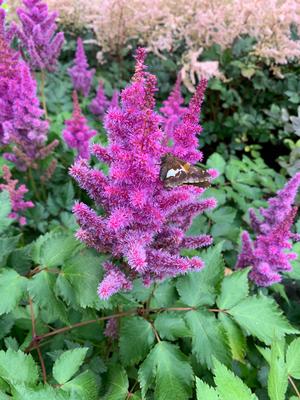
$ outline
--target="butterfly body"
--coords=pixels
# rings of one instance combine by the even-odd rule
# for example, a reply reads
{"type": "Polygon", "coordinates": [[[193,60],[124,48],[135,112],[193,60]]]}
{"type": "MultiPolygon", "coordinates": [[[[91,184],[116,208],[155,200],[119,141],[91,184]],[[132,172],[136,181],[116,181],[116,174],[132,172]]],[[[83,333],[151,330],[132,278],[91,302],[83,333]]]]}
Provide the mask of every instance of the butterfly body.
{"type": "Polygon", "coordinates": [[[175,156],[168,152],[165,156],[163,156],[161,161],[160,178],[164,185],[164,187],[168,189],[184,185],[192,185],[204,188],[210,187],[210,175],[202,168],[194,166],[187,162],[175,156]]]}

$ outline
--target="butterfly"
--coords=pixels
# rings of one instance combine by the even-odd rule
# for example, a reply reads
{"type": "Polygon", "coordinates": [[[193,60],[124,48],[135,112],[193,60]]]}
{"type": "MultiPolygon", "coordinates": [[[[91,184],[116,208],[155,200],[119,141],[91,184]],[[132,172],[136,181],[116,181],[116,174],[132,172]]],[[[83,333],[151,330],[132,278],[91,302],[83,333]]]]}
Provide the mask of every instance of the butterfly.
{"type": "Polygon", "coordinates": [[[192,185],[197,186],[202,188],[206,188],[210,186],[210,182],[211,178],[207,171],[200,167],[197,167],[175,156],[170,153],[168,153],[162,157],[161,162],[160,174],[160,178],[163,183],[164,187],[168,189],[173,188],[184,185],[192,185]]]}

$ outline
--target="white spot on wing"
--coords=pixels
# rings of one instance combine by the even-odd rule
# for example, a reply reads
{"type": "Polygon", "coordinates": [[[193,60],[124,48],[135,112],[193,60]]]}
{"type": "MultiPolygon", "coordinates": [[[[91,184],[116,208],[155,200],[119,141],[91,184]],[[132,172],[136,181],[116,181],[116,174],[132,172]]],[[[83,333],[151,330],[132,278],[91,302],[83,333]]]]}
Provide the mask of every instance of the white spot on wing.
{"type": "Polygon", "coordinates": [[[177,170],[172,169],[168,170],[167,175],[166,173],[166,178],[174,177],[181,171],[182,171],[181,167],[180,169],[175,169],[177,170]]]}

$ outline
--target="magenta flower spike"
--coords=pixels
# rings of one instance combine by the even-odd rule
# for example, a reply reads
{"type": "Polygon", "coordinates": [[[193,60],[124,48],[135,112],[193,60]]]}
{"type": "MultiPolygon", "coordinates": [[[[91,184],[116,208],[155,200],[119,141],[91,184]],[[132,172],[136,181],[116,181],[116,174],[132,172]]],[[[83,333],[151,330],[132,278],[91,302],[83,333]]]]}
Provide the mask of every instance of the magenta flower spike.
{"type": "Polygon", "coordinates": [[[89,107],[90,111],[100,119],[102,120],[103,117],[108,107],[109,103],[109,102],[105,94],[104,89],[103,81],[100,80],[99,83],[97,91],[96,96],[92,101],[89,107]]]}
{"type": "Polygon", "coordinates": [[[75,90],[73,93],[73,112],[72,119],[65,121],[66,127],[63,132],[63,137],[69,147],[72,148],[77,149],[78,157],[86,159],[90,158],[89,143],[90,139],[98,133],[94,130],[90,129],[88,125],[86,119],[82,114],[78,100],[78,96],[75,90]]]}
{"type": "MultiPolygon", "coordinates": [[[[83,202],[75,204],[73,211],[80,226],[77,238],[98,251],[111,254],[111,261],[104,266],[106,273],[98,289],[99,298],[106,299],[117,292],[131,289],[134,277],[141,277],[146,285],[154,281],[201,269],[205,263],[198,257],[187,258],[180,255],[181,248],[199,248],[212,244],[212,238],[207,235],[186,237],[185,233],[192,223],[193,217],[217,206],[214,198],[198,200],[204,189],[192,186],[182,186],[169,190],[165,189],[159,177],[161,159],[167,152],[173,152],[174,148],[167,148],[163,145],[164,133],[160,128],[160,116],[154,111],[155,107],[156,78],[146,70],[144,62],[146,54],[145,49],[138,49],[136,55],[136,68],[131,84],[121,92],[121,104],[119,108],[110,107],[105,118],[105,127],[108,133],[108,148],[95,143],[92,152],[100,160],[108,164],[109,168],[108,176],[101,171],[90,168],[86,160],[80,159],[70,168],[70,173],[103,211],[101,216],[83,202]]],[[[195,105],[202,100],[198,89],[189,109],[189,118],[182,122],[181,129],[192,120],[196,130],[196,121],[199,117],[200,106],[195,105]]],[[[185,130],[187,135],[194,135],[194,131],[185,130]]],[[[203,85],[199,88],[202,94],[203,85]]]]}
{"type": "Polygon", "coordinates": [[[207,84],[207,79],[202,79],[199,84],[193,97],[190,102],[189,106],[186,111],[182,117],[182,121],[175,128],[173,134],[174,148],[173,150],[175,155],[180,158],[184,159],[191,163],[202,161],[203,156],[202,152],[198,150],[198,140],[197,135],[201,134],[202,128],[199,124],[199,115],[201,110],[201,106],[204,98],[204,94],[207,84]]]}
{"type": "Polygon", "coordinates": [[[29,162],[38,158],[40,150],[47,139],[48,127],[48,122],[42,119],[44,112],[40,107],[38,98],[36,92],[36,84],[31,75],[28,65],[20,58],[18,53],[14,51],[10,48],[6,33],[4,29],[5,15],[4,10],[0,10],[0,115],[0,142],[3,144],[15,144],[16,146],[11,153],[5,153],[4,156],[9,160],[15,163],[20,170],[26,170],[29,162]]]}
{"type": "Polygon", "coordinates": [[[11,203],[11,207],[12,211],[9,215],[9,217],[15,220],[22,226],[26,224],[26,218],[21,213],[27,209],[35,206],[31,201],[24,201],[24,195],[29,191],[23,183],[17,189],[18,180],[14,180],[8,167],[5,164],[3,167],[3,178],[5,183],[0,184],[0,190],[4,191],[5,189],[9,194],[11,203]]]}
{"type": "Polygon", "coordinates": [[[71,77],[74,89],[78,92],[81,92],[84,97],[87,97],[89,93],[92,81],[96,69],[89,69],[87,58],[85,54],[83,43],[81,38],[77,38],[77,46],[75,60],[75,65],[67,71],[71,77]]]}
{"type": "Polygon", "coordinates": [[[268,200],[269,208],[260,208],[260,219],[255,213],[253,209],[249,209],[250,217],[250,224],[257,235],[256,239],[252,241],[248,232],[244,231],[242,234],[242,248],[237,261],[236,268],[252,267],[249,276],[258,286],[269,286],[282,280],[281,273],[292,269],[290,261],[297,258],[297,254],[288,251],[292,248],[291,240],[300,241],[300,235],[291,232],[291,227],[297,212],[297,207],[292,207],[300,184],[300,173],[298,173],[288,181],[284,188],[277,192],[278,195],[268,200]]]}
{"type": "Polygon", "coordinates": [[[55,21],[59,13],[53,12],[49,13],[47,4],[42,2],[41,0],[23,0],[24,8],[18,8],[17,11],[21,24],[21,28],[19,28],[17,32],[19,37],[27,51],[29,56],[29,61],[30,65],[33,70],[46,70],[50,72],[55,71],[57,64],[57,60],[64,42],[64,36],[63,32],[55,33],[57,27],[55,21]]]}
{"type": "Polygon", "coordinates": [[[181,77],[182,76],[178,75],[175,85],[168,98],[168,99],[163,102],[163,106],[159,109],[163,116],[162,120],[163,126],[166,136],[166,142],[173,138],[173,133],[175,129],[178,125],[182,118],[182,117],[186,111],[186,107],[183,106],[184,100],[181,94],[181,77]]]}
{"type": "Polygon", "coordinates": [[[114,90],[113,95],[109,104],[109,107],[112,108],[118,108],[119,106],[119,98],[120,94],[118,90],[114,90]]]}

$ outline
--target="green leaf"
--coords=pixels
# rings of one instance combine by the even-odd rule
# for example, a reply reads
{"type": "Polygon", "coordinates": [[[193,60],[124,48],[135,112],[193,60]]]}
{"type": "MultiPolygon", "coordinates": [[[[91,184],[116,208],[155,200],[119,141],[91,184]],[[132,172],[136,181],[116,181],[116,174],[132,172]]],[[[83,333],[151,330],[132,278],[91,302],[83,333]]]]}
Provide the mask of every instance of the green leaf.
{"type": "Polygon", "coordinates": [[[32,245],[31,244],[15,249],[10,255],[8,261],[8,265],[13,266],[14,269],[20,274],[24,276],[28,273],[32,265],[31,255],[32,245]]]}
{"type": "Polygon", "coordinates": [[[243,333],[240,328],[229,316],[224,313],[219,313],[219,319],[225,331],[227,338],[228,343],[231,351],[232,358],[241,362],[243,362],[246,351],[246,339],[243,333]]]}
{"type": "Polygon", "coordinates": [[[5,190],[0,193],[0,205],[1,203],[0,212],[0,233],[2,233],[13,221],[13,219],[9,218],[8,215],[11,211],[11,206],[9,193],[5,190]]]}
{"type": "Polygon", "coordinates": [[[139,380],[142,390],[143,397],[145,397],[150,386],[154,385],[154,399],[159,400],[175,399],[178,400],[185,400],[190,399],[193,380],[193,372],[191,366],[187,361],[187,357],[182,353],[176,345],[161,341],[153,348],[146,359],[142,364],[138,372],[139,380]]]}
{"type": "Polygon", "coordinates": [[[296,379],[300,379],[300,338],[298,338],[291,342],[287,349],[286,358],[288,373],[290,375],[296,379]]]}
{"type": "Polygon", "coordinates": [[[0,350],[0,377],[12,384],[27,384],[32,385],[36,383],[38,378],[38,368],[30,354],[27,355],[20,351],[16,351],[9,349],[5,352],[0,350]]]}
{"type": "Polygon", "coordinates": [[[12,269],[6,269],[1,271],[0,276],[0,295],[1,299],[0,306],[0,315],[5,314],[3,313],[8,313],[14,309],[17,305],[23,296],[25,291],[27,280],[12,269]]]}
{"type": "Polygon", "coordinates": [[[250,186],[245,184],[234,182],[232,182],[232,185],[234,189],[238,192],[241,197],[245,197],[252,200],[259,199],[261,198],[263,194],[262,190],[256,187],[250,186]]]}
{"type": "Polygon", "coordinates": [[[210,212],[209,211],[209,216],[215,223],[220,224],[232,224],[236,216],[237,212],[237,210],[231,207],[225,206],[226,207],[221,207],[217,209],[210,212]]]}
{"type": "Polygon", "coordinates": [[[269,348],[265,348],[258,346],[256,346],[256,347],[267,362],[269,365],[271,362],[271,349],[269,348]]]}
{"type": "Polygon", "coordinates": [[[255,74],[256,70],[255,68],[251,67],[247,68],[245,68],[241,69],[241,75],[249,79],[255,74]]]}
{"type": "Polygon", "coordinates": [[[76,349],[66,351],[60,355],[60,356],[55,362],[53,369],[53,376],[59,384],[63,384],[70,380],[70,379],[78,370],[82,364],[86,355],[88,348],[74,348],[76,349]]]}
{"type": "Polygon", "coordinates": [[[100,399],[107,400],[125,400],[128,394],[129,384],[127,375],[125,369],[118,364],[115,363],[110,366],[107,377],[106,382],[108,388],[103,398],[100,399]]]}
{"type": "Polygon", "coordinates": [[[251,391],[243,382],[240,378],[236,376],[217,360],[215,360],[214,363],[215,368],[214,371],[215,379],[214,379],[217,386],[217,390],[222,400],[231,400],[235,399],[242,400],[257,400],[257,397],[251,391]]]}
{"type": "Polygon", "coordinates": [[[221,286],[221,293],[217,300],[217,304],[219,308],[223,309],[227,309],[232,307],[248,296],[249,288],[248,282],[248,278],[249,268],[234,272],[223,279],[221,286]]]}
{"type": "Polygon", "coordinates": [[[213,314],[206,311],[189,311],[185,316],[188,326],[192,333],[192,351],[195,355],[197,359],[201,364],[207,366],[210,370],[213,366],[212,358],[214,357],[227,364],[229,361],[229,356],[228,347],[225,338],[225,336],[220,323],[213,314]]]}
{"type": "Polygon", "coordinates": [[[13,325],[14,325],[15,319],[11,312],[10,314],[7,314],[0,317],[0,339],[4,338],[10,331],[13,325]]]}
{"type": "Polygon", "coordinates": [[[3,264],[3,263],[6,259],[6,258],[16,247],[18,243],[21,236],[22,235],[17,235],[19,236],[9,237],[4,237],[0,238],[0,263],[3,264]]]}
{"type": "Polygon", "coordinates": [[[213,168],[217,169],[220,174],[223,174],[225,170],[226,163],[222,156],[221,155],[217,153],[213,153],[207,160],[206,164],[208,168],[213,168]]]}
{"type": "Polygon", "coordinates": [[[48,240],[40,241],[36,242],[36,246],[38,246],[38,250],[34,253],[39,257],[36,256],[34,261],[43,267],[52,268],[62,265],[66,259],[72,255],[78,246],[78,241],[76,241],[73,235],[67,235],[63,233],[56,233],[58,234],[46,235],[48,240]]]}
{"type": "Polygon", "coordinates": [[[154,292],[154,295],[150,304],[151,304],[152,307],[171,307],[174,303],[177,298],[178,300],[178,294],[176,290],[176,288],[174,284],[175,283],[170,280],[166,280],[158,285],[154,292]]]}
{"type": "Polygon", "coordinates": [[[205,266],[201,271],[190,273],[178,279],[176,286],[182,301],[189,306],[213,305],[216,297],[216,287],[224,275],[224,261],[221,252],[223,244],[221,241],[218,245],[210,248],[205,252],[201,253],[201,257],[205,262],[205,266]]]}
{"type": "Polygon", "coordinates": [[[59,318],[63,321],[67,323],[67,317],[66,310],[64,305],[55,295],[54,290],[54,286],[56,279],[55,275],[43,270],[37,274],[29,281],[28,286],[28,290],[30,295],[33,299],[34,303],[47,310],[48,321],[54,321],[59,318]]]}
{"type": "Polygon", "coordinates": [[[15,385],[13,389],[13,399],[16,400],[70,400],[70,396],[66,393],[59,389],[55,389],[52,387],[47,385],[36,388],[30,388],[23,385],[15,385]]]}
{"type": "Polygon", "coordinates": [[[141,361],[148,353],[151,346],[154,342],[155,338],[151,324],[143,318],[137,316],[135,317],[125,318],[121,320],[120,329],[120,340],[119,338],[120,355],[124,365],[126,366],[135,364],[141,361]]]}
{"type": "Polygon", "coordinates": [[[99,303],[99,299],[97,295],[97,287],[102,276],[101,264],[104,258],[104,257],[95,256],[92,251],[86,249],[66,261],[56,282],[57,289],[66,302],[74,306],[79,305],[84,308],[89,307],[96,307],[99,303]]]}
{"type": "Polygon", "coordinates": [[[286,365],[284,361],[284,354],[280,351],[279,347],[275,341],[273,341],[271,349],[271,358],[270,369],[268,379],[268,393],[271,400],[285,400],[285,394],[287,389],[288,383],[288,374],[286,365]]]}
{"type": "Polygon", "coordinates": [[[215,389],[211,387],[207,384],[197,377],[196,378],[196,388],[197,400],[218,400],[220,399],[215,389]]]}
{"type": "Polygon", "coordinates": [[[233,317],[238,324],[248,332],[262,341],[267,344],[271,344],[274,335],[281,337],[289,333],[297,333],[298,331],[291,326],[273,299],[262,295],[260,296],[252,296],[243,300],[228,311],[233,317]]]}
{"type": "Polygon", "coordinates": [[[154,325],[158,332],[160,337],[163,339],[171,340],[172,341],[178,338],[187,337],[191,337],[191,332],[187,327],[185,321],[183,317],[175,313],[164,313],[159,315],[158,315],[155,321],[154,325]]]}
{"type": "Polygon", "coordinates": [[[98,388],[95,376],[91,371],[87,370],[82,373],[70,381],[61,386],[61,389],[69,393],[70,395],[70,400],[99,400],[98,393],[98,388]]]}

